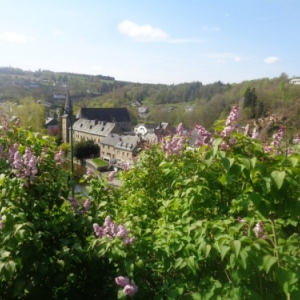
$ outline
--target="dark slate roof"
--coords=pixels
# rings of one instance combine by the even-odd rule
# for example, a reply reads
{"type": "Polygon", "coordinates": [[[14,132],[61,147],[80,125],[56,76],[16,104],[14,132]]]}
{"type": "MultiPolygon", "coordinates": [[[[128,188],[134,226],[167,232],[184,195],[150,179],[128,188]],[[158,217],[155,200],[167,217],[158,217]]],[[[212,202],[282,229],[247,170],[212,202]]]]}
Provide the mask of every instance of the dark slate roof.
{"type": "Polygon", "coordinates": [[[91,120],[96,120],[110,122],[131,122],[130,116],[128,112],[127,108],[81,108],[78,113],[77,117],[79,118],[83,118],[91,120]]]}
{"type": "Polygon", "coordinates": [[[76,131],[88,133],[101,136],[106,136],[115,131],[120,132],[121,132],[121,130],[116,123],[106,122],[107,121],[100,122],[96,120],[92,120],[84,119],[83,118],[78,120],[73,124],[73,130],[76,131]]]}
{"type": "Polygon", "coordinates": [[[129,151],[133,151],[133,149],[137,146],[139,139],[139,137],[135,136],[121,136],[121,140],[115,145],[115,148],[122,149],[129,151]]]}
{"type": "Polygon", "coordinates": [[[50,117],[46,119],[45,124],[47,126],[54,125],[58,125],[59,124],[58,120],[57,120],[53,118],[50,118],[50,117]]]}
{"type": "Polygon", "coordinates": [[[120,135],[115,133],[111,133],[105,137],[101,142],[101,144],[103,144],[111,146],[115,146],[118,142],[122,140],[122,135],[120,135]]]}

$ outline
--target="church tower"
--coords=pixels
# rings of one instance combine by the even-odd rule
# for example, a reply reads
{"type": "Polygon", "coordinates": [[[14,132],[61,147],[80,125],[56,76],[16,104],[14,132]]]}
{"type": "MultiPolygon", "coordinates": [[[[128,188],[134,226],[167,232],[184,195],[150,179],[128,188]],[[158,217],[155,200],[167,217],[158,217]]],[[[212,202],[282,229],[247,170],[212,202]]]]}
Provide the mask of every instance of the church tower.
{"type": "Polygon", "coordinates": [[[69,143],[71,138],[72,138],[70,135],[70,126],[72,125],[71,122],[73,123],[73,110],[72,99],[71,99],[69,91],[68,92],[65,103],[64,112],[63,116],[62,117],[62,136],[63,140],[65,143],[69,143]]]}

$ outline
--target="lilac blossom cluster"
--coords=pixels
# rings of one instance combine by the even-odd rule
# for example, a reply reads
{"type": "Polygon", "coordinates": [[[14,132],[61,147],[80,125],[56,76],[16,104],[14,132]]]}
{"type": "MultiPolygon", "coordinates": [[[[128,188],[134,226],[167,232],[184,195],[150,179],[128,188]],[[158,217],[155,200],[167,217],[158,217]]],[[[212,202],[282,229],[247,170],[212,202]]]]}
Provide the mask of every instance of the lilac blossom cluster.
{"type": "Polygon", "coordinates": [[[212,141],[211,133],[209,132],[203,127],[201,125],[195,124],[195,128],[197,132],[197,137],[195,142],[195,146],[200,147],[205,144],[209,145],[210,143],[211,145],[212,141]]]}
{"type": "Polygon", "coordinates": [[[283,127],[281,127],[276,134],[273,135],[273,140],[271,144],[275,147],[279,147],[282,140],[283,140],[285,132],[285,128],[283,127]]]}
{"type": "Polygon", "coordinates": [[[54,161],[55,161],[57,166],[61,166],[61,164],[65,161],[64,157],[64,153],[62,149],[61,149],[55,154],[54,161]]]}
{"type": "Polygon", "coordinates": [[[266,233],[265,234],[265,229],[264,225],[262,221],[258,221],[253,230],[255,234],[256,237],[259,238],[266,239],[268,237],[266,233]]]}
{"type": "Polygon", "coordinates": [[[123,290],[124,294],[131,297],[135,295],[138,290],[138,288],[136,284],[132,281],[130,282],[129,278],[127,277],[120,276],[115,278],[115,281],[118,285],[123,287],[123,290]]]}
{"type": "Polygon", "coordinates": [[[184,137],[184,132],[182,123],[181,123],[177,126],[176,130],[177,134],[175,135],[171,135],[165,138],[163,137],[161,140],[161,147],[162,149],[167,155],[172,154],[181,154],[184,147],[185,138],[184,137]]]}
{"type": "Polygon", "coordinates": [[[21,156],[21,155],[17,149],[17,144],[13,144],[15,145],[10,149],[10,154],[9,160],[11,160],[11,164],[13,168],[13,173],[19,178],[28,178],[31,180],[33,180],[38,172],[37,167],[37,160],[31,149],[32,148],[27,147],[23,156],[21,156]]]}
{"type": "Polygon", "coordinates": [[[111,171],[108,175],[107,179],[109,180],[107,181],[113,181],[115,175],[115,171],[111,171]]]}
{"type": "Polygon", "coordinates": [[[93,171],[89,168],[87,168],[86,174],[88,179],[91,179],[93,176],[93,171]]]}
{"type": "Polygon", "coordinates": [[[93,224],[94,232],[97,237],[101,238],[105,237],[112,238],[121,238],[123,241],[125,245],[130,244],[131,244],[135,241],[135,237],[130,237],[128,236],[130,231],[126,229],[125,225],[121,224],[122,225],[116,225],[112,220],[110,216],[107,216],[104,223],[102,227],[100,227],[97,223],[93,224]]]}
{"type": "Polygon", "coordinates": [[[235,131],[238,127],[237,122],[239,114],[239,107],[237,104],[231,111],[225,123],[225,127],[221,133],[222,136],[225,137],[229,136],[231,132],[235,131]]]}
{"type": "Polygon", "coordinates": [[[73,198],[69,198],[69,199],[71,206],[72,207],[74,212],[77,213],[79,212],[79,205],[77,200],[74,196],[73,198]]]}
{"type": "Polygon", "coordinates": [[[299,134],[293,139],[293,143],[295,144],[299,144],[300,142],[300,134],[299,134]]]}
{"type": "Polygon", "coordinates": [[[257,131],[256,127],[255,127],[252,132],[251,138],[254,139],[258,139],[259,135],[258,131],[257,131]]]}
{"type": "Polygon", "coordinates": [[[4,114],[2,117],[2,129],[6,132],[9,128],[9,122],[6,116],[4,114]]]}
{"type": "Polygon", "coordinates": [[[83,207],[85,210],[86,211],[88,211],[90,209],[91,201],[92,200],[88,199],[84,202],[83,207]]]}

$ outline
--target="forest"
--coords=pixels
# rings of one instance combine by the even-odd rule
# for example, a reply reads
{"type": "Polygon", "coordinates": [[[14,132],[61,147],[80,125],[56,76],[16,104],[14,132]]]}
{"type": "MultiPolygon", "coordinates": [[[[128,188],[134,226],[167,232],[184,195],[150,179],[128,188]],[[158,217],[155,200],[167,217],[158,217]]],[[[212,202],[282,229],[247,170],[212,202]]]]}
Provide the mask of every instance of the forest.
{"type": "Polygon", "coordinates": [[[54,72],[47,70],[40,70],[33,72],[3,66],[0,70],[0,102],[20,102],[23,98],[30,97],[36,100],[40,99],[63,106],[63,101],[59,102],[53,98],[54,94],[66,95],[69,90],[73,100],[75,113],[81,107],[127,107],[131,115],[133,125],[140,123],[147,123],[168,122],[175,126],[182,122],[186,128],[191,128],[196,122],[209,129],[217,120],[224,119],[232,107],[237,104],[241,105],[240,120],[242,125],[260,118],[268,118],[274,115],[279,123],[287,127],[291,127],[296,130],[300,129],[300,87],[289,83],[291,78],[284,72],[275,78],[267,78],[255,79],[238,83],[224,83],[220,81],[204,85],[200,81],[173,85],[158,84],[136,83],[117,80],[111,76],[76,74],[64,72],[54,72]],[[139,114],[138,106],[147,107],[148,112],[144,115],[139,114]],[[138,103],[137,107],[132,103],[138,103]]]}

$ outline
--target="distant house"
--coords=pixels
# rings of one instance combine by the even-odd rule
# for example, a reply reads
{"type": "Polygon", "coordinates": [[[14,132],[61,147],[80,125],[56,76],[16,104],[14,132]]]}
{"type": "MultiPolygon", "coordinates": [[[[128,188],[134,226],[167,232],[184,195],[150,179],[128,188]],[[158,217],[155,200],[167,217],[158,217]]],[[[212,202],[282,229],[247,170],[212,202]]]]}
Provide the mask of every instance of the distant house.
{"type": "Polygon", "coordinates": [[[139,101],[137,100],[133,100],[135,101],[131,102],[131,106],[133,107],[140,106],[143,104],[139,101]]]}
{"type": "Polygon", "coordinates": [[[169,134],[172,130],[172,129],[169,123],[163,122],[158,123],[160,124],[139,124],[135,126],[134,131],[136,135],[141,137],[144,141],[147,141],[153,143],[157,143],[160,139],[161,137],[169,134]]]}
{"type": "Polygon", "coordinates": [[[188,106],[185,106],[185,110],[186,112],[190,112],[193,111],[194,107],[195,106],[190,105],[186,105],[188,106]]]}
{"type": "Polygon", "coordinates": [[[291,84],[299,85],[300,83],[300,78],[295,78],[293,79],[292,79],[288,82],[291,84]]]}
{"type": "Polygon", "coordinates": [[[53,100],[65,100],[66,98],[66,96],[61,94],[54,94],[53,96],[53,100]]]}
{"type": "Polygon", "coordinates": [[[149,111],[147,107],[139,107],[138,110],[139,114],[145,114],[149,112],[147,111],[149,111]]]}
{"type": "Polygon", "coordinates": [[[59,124],[58,120],[54,119],[56,118],[50,118],[50,117],[46,119],[45,126],[47,128],[49,135],[56,135],[59,131],[59,124]]]}

